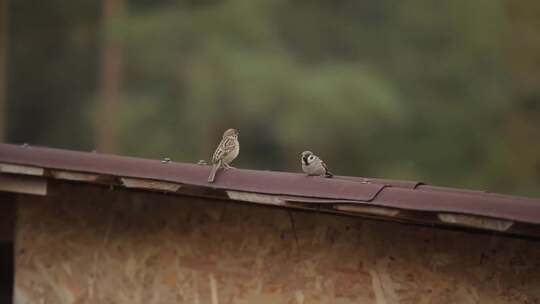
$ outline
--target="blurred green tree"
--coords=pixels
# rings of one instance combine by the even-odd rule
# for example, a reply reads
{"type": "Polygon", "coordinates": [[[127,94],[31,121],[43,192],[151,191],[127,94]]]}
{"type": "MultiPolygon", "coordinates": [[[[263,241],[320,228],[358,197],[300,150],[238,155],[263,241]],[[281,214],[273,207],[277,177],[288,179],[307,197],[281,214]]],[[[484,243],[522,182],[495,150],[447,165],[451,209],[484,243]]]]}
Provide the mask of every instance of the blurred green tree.
{"type": "MultiPolygon", "coordinates": [[[[225,128],[239,127],[242,150],[237,166],[264,169],[299,171],[298,154],[307,148],[321,155],[335,173],[421,180],[430,183],[533,195],[540,195],[539,117],[538,96],[536,54],[513,46],[539,41],[535,14],[527,10],[538,6],[530,0],[519,3],[483,0],[475,1],[458,0],[444,3],[422,0],[403,2],[393,0],[363,1],[208,0],[204,1],[131,0],[125,17],[107,24],[106,33],[121,44],[124,53],[122,101],[112,119],[117,123],[116,144],[120,153],[156,158],[167,156],[180,161],[193,161],[210,156],[225,128]]],[[[70,95],[57,89],[61,100],[82,100],[75,114],[59,125],[74,124],[85,134],[92,134],[86,120],[100,111],[94,92],[79,84],[77,93],[70,95]]],[[[34,123],[47,134],[34,137],[47,144],[91,147],[91,138],[74,139],[67,132],[38,121],[34,123]]],[[[66,30],[66,36],[81,37],[76,28],[93,28],[97,19],[98,4],[94,9],[76,13],[87,19],[61,15],[74,24],[66,30]]],[[[73,55],[95,64],[95,52],[84,53],[68,46],[63,48],[67,62],[73,55]]],[[[88,83],[87,75],[92,69],[75,70],[66,62],[54,61],[63,69],[82,76],[81,83],[88,83]]],[[[52,102],[47,121],[66,117],[59,102],[52,102]]],[[[24,34],[22,22],[15,33],[21,35],[13,49],[25,51],[20,42],[36,34],[24,34]]],[[[23,72],[44,64],[42,58],[14,67],[23,72]]],[[[13,90],[17,100],[29,100],[33,95],[16,86],[13,90]]],[[[56,75],[50,79],[51,85],[68,84],[73,80],[56,75]]],[[[17,130],[17,139],[36,132],[17,130]]],[[[86,36],[85,43],[96,43],[96,36],[86,36]]],[[[67,11],[56,4],[45,10],[67,11]]],[[[29,86],[29,76],[18,76],[29,86]]],[[[21,108],[14,110],[20,118],[21,108]]],[[[535,50],[535,44],[526,49],[535,50]]]]}
{"type": "Polygon", "coordinates": [[[94,149],[92,127],[89,102],[95,99],[98,50],[98,26],[100,22],[100,3],[92,0],[82,0],[68,3],[60,0],[53,0],[45,2],[37,2],[29,0],[10,1],[9,14],[9,29],[8,102],[7,114],[8,118],[7,140],[13,142],[26,142],[31,144],[87,150],[94,149]]]}

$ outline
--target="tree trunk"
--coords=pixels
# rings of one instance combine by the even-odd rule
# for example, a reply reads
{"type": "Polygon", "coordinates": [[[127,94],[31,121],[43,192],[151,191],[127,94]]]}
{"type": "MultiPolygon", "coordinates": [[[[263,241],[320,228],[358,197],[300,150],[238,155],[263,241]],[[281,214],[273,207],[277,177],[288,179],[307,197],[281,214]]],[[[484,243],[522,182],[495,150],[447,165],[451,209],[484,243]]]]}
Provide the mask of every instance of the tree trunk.
{"type": "Polygon", "coordinates": [[[101,66],[98,78],[98,114],[95,121],[95,137],[96,147],[99,152],[115,152],[117,148],[116,128],[118,119],[117,115],[121,98],[121,94],[123,62],[123,55],[121,46],[118,40],[111,35],[110,26],[113,21],[122,16],[125,6],[125,0],[103,0],[103,14],[104,38],[101,51],[101,66]]]}

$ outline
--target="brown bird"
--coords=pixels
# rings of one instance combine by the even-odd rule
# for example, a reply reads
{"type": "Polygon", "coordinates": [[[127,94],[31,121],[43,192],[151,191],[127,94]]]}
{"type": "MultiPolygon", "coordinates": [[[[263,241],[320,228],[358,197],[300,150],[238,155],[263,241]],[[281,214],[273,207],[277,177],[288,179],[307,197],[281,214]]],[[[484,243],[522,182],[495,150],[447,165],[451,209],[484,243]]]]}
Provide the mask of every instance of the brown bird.
{"type": "Polygon", "coordinates": [[[225,131],[222,139],[220,143],[216,149],[213,155],[212,162],[212,166],[208,180],[209,183],[213,183],[218,169],[222,167],[226,169],[231,168],[230,163],[238,156],[240,147],[238,139],[239,132],[235,129],[232,128],[225,131]]]}

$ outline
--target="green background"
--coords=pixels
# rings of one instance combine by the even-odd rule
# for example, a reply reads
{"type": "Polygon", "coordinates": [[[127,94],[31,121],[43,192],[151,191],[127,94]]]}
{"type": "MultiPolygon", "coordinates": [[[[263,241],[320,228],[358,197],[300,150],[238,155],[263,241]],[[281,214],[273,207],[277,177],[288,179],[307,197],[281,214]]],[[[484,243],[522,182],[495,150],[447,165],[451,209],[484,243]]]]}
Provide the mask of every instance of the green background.
{"type": "Polygon", "coordinates": [[[107,20],[102,14],[105,4],[116,0],[42,1],[19,0],[10,2],[9,13],[7,116],[7,141],[72,149],[105,152],[152,158],[171,157],[174,161],[193,162],[210,157],[224,130],[232,126],[240,130],[241,153],[234,165],[241,168],[268,170],[300,171],[299,154],[304,150],[310,150],[321,156],[335,174],[415,180],[433,184],[477,189],[530,196],[540,196],[540,19],[540,4],[536,1],[457,0],[449,1],[416,0],[322,1],[260,0],[200,1],[128,1],[122,13],[107,20]],[[100,89],[103,50],[111,40],[118,45],[122,64],[114,107],[107,110],[100,89]],[[103,134],[95,131],[104,127],[103,112],[110,116],[103,134]],[[101,137],[108,137],[112,145],[100,146],[101,137]]]}

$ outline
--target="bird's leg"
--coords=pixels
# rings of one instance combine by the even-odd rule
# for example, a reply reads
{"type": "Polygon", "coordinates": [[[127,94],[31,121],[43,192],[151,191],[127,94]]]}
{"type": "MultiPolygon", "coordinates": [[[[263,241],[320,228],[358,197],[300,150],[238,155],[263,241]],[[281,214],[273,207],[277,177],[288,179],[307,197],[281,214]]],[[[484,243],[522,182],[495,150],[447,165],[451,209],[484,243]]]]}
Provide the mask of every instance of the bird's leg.
{"type": "Polygon", "coordinates": [[[223,163],[224,170],[225,169],[237,169],[233,167],[226,163],[223,163]]]}

